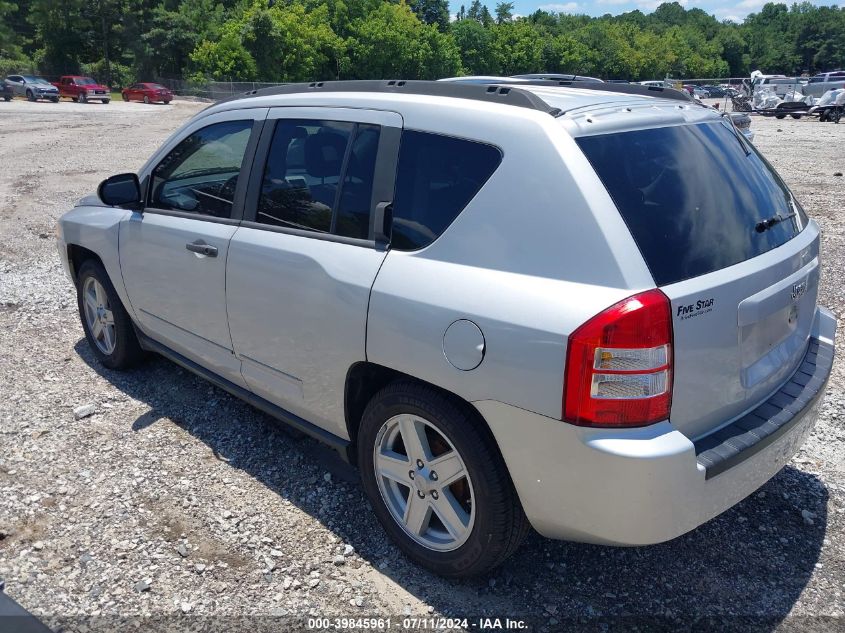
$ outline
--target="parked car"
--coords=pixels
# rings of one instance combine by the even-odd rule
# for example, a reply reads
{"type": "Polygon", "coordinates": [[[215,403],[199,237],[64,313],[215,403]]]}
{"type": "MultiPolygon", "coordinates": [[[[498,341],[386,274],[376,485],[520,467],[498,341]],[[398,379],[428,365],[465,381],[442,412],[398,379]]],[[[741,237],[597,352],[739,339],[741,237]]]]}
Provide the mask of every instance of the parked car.
{"type": "Polygon", "coordinates": [[[13,98],[14,94],[12,87],[10,86],[5,82],[0,83],[0,95],[4,101],[9,102],[13,98]]]}
{"type": "Polygon", "coordinates": [[[30,101],[36,101],[42,99],[50,100],[54,102],[58,102],[59,98],[58,90],[44,78],[32,75],[9,75],[5,81],[6,86],[11,90],[13,96],[21,96],[25,97],[30,101]]]}
{"type": "Polygon", "coordinates": [[[111,94],[109,88],[96,82],[93,78],[82,76],[69,75],[61,77],[60,81],[54,84],[59,90],[61,97],[70,97],[74,102],[85,103],[98,100],[105,104],[109,104],[111,94]]]}
{"type": "Polygon", "coordinates": [[[124,101],[142,101],[148,104],[154,102],[162,102],[168,105],[173,98],[172,91],[161,85],[156,83],[136,83],[129,87],[122,90],[122,97],[124,101]]]}
{"type": "Polygon", "coordinates": [[[702,86],[702,90],[704,90],[709,98],[720,98],[726,96],[726,91],[722,87],[713,85],[706,85],[702,86]]]}
{"type": "Polygon", "coordinates": [[[816,98],[822,97],[828,90],[845,88],[845,71],[841,70],[833,71],[819,74],[810,78],[806,84],[802,87],[802,91],[805,96],[812,96],[816,98]]]}
{"type": "Polygon", "coordinates": [[[82,327],[95,358],[112,370],[139,362],[143,350],[157,352],[292,426],[333,446],[360,468],[364,491],[384,529],[410,558],[445,577],[487,572],[514,552],[530,524],[545,537],[614,545],[647,545],[678,537],[733,506],[781,470],[812,431],[832,365],[836,318],[818,305],[820,231],[772,167],[715,109],[696,106],[676,90],[642,94],[643,86],[505,86],[413,81],[361,81],[288,85],[259,90],[211,106],[188,121],[135,173],[113,176],[58,221],[58,252],[76,288],[82,327]]]}

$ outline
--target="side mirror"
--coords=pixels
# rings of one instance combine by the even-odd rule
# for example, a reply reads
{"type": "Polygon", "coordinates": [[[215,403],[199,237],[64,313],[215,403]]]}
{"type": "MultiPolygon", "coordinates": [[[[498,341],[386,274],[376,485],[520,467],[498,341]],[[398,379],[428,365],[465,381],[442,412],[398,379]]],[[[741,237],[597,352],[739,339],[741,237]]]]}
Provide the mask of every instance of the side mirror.
{"type": "Polygon", "coordinates": [[[98,192],[99,198],[106,204],[112,206],[135,205],[140,206],[141,202],[141,190],[139,180],[136,174],[132,173],[125,173],[112,176],[105,180],[99,185],[98,192]]]}

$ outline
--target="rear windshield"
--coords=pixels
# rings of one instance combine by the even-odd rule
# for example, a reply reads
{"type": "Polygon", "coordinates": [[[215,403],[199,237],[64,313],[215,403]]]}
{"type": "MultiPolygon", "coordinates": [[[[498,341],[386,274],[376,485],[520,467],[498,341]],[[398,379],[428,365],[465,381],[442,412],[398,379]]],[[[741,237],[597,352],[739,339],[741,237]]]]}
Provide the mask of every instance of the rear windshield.
{"type": "Polygon", "coordinates": [[[807,217],[797,204],[793,206],[790,192],[774,170],[752,145],[741,139],[726,121],[659,128],[576,138],[578,143],[610,194],[631,232],[657,284],[666,285],[708,273],[749,259],[782,245],[800,232],[807,223],[807,217]],[[778,216],[783,220],[764,228],[760,223],[778,216]]]}

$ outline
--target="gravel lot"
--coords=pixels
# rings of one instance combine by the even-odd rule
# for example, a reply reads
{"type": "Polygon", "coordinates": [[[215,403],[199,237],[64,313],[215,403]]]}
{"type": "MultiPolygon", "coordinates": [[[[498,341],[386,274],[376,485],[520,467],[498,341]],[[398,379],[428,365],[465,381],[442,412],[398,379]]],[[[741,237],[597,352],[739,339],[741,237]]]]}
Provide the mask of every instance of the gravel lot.
{"type": "MultiPolygon", "coordinates": [[[[8,594],[51,624],[73,628],[86,616],[168,615],[181,626],[197,615],[481,615],[530,617],[538,629],[554,630],[574,616],[752,616],[770,628],[821,623],[794,616],[843,616],[845,606],[845,365],[840,334],[836,364],[817,430],[792,463],[762,489],[730,511],[689,534],[656,547],[621,549],[548,541],[532,534],[515,557],[492,575],[463,582],[446,582],[408,563],[386,539],[358,487],[355,472],[313,441],[288,435],[264,415],[166,361],[155,358],[129,374],[97,367],[82,335],[71,285],[61,271],[54,245],[55,219],[108,175],[137,169],[164,138],[203,105],[179,100],[168,106],[114,103],[107,104],[0,102],[0,538],[0,572],[8,594]],[[93,415],[75,420],[74,409],[92,404],[93,415]]],[[[823,229],[824,273],[820,300],[840,317],[845,313],[845,235],[841,227],[845,194],[845,125],[754,117],[758,145],[823,229]]],[[[824,620],[835,629],[845,620],[824,620]]]]}

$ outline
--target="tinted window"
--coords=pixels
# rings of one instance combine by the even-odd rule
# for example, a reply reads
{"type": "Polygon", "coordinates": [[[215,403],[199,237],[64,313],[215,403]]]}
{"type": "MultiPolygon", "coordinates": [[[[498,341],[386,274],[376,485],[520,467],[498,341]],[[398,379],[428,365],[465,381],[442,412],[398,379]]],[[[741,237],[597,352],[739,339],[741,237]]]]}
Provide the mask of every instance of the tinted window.
{"type": "Polygon", "coordinates": [[[501,153],[496,147],[472,141],[414,131],[405,131],[402,136],[393,209],[392,247],[402,250],[412,250],[426,246],[442,234],[491,176],[501,161],[501,153]]]}
{"type": "Polygon", "coordinates": [[[789,191],[771,167],[753,147],[740,140],[726,122],[715,122],[584,137],[576,139],[610,194],[631,232],[657,284],[665,285],[714,271],[746,260],[782,245],[800,232],[808,220],[797,205],[794,212],[789,191]],[[761,232],[757,230],[758,223],[779,214],[784,220],[761,232]]]}
{"type": "Polygon", "coordinates": [[[266,164],[256,221],[263,223],[329,233],[332,226],[332,218],[348,143],[355,127],[354,123],[307,120],[284,120],[277,123],[266,164]]]}
{"type": "Polygon", "coordinates": [[[335,232],[340,235],[356,238],[365,239],[369,238],[370,213],[373,206],[372,195],[375,167],[380,135],[380,129],[377,125],[358,125],[349,156],[344,178],[336,220],[335,232]]]}
{"type": "Polygon", "coordinates": [[[361,239],[369,239],[373,186],[381,127],[374,125],[312,120],[280,120],[276,126],[266,165],[256,220],[262,223],[336,234],[361,239]]]}
{"type": "Polygon", "coordinates": [[[201,129],[187,137],[162,160],[153,172],[150,205],[157,208],[202,214],[225,218],[231,217],[234,195],[242,163],[253,125],[252,120],[217,123],[201,129]]]}

